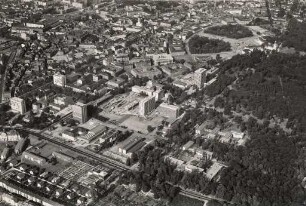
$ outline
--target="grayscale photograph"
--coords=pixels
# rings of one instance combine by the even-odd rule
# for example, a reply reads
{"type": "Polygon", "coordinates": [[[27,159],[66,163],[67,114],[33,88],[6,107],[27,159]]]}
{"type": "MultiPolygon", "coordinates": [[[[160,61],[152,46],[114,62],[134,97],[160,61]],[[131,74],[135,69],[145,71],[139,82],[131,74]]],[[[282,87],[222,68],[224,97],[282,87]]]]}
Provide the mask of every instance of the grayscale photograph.
{"type": "Polygon", "coordinates": [[[306,0],[0,0],[0,206],[306,206],[306,0]]]}

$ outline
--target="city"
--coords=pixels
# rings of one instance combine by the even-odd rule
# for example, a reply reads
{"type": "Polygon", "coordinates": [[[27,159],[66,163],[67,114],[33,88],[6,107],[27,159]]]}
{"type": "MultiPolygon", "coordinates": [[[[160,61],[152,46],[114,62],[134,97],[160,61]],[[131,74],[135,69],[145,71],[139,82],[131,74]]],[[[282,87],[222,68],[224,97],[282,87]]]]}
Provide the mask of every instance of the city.
{"type": "Polygon", "coordinates": [[[0,205],[34,206],[38,205],[51,206],[216,206],[301,206],[306,204],[306,45],[306,1],[299,0],[65,0],[0,0],[0,198],[0,205]]]}

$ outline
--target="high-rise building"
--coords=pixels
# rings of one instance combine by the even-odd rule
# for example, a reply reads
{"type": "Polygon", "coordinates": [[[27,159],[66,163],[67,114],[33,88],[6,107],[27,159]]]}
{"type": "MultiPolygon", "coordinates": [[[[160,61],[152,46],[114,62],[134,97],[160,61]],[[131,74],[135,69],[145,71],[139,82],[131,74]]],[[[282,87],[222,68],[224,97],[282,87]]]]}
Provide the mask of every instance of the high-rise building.
{"type": "Polygon", "coordinates": [[[11,109],[15,112],[19,112],[20,114],[24,114],[26,111],[26,107],[25,100],[22,99],[18,97],[12,97],[10,100],[11,109]]]}
{"type": "Polygon", "coordinates": [[[146,98],[141,101],[140,101],[139,105],[140,109],[139,111],[140,115],[145,116],[151,112],[155,109],[155,97],[153,96],[151,96],[146,98]]]}
{"type": "Polygon", "coordinates": [[[195,71],[194,76],[194,84],[197,85],[199,89],[202,89],[204,86],[205,81],[206,83],[206,74],[207,70],[204,68],[199,68],[199,69],[195,71]]]}
{"type": "Polygon", "coordinates": [[[53,81],[54,85],[60,86],[61,87],[65,87],[66,83],[66,76],[61,74],[54,74],[53,77],[53,81]]]}
{"type": "Polygon", "coordinates": [[[78,102],[74,105],[72,105],[72,108],[73,118],[77,120],[81,123],[85,123],[88,119],[87,105],[80,102],[78,102]]]}

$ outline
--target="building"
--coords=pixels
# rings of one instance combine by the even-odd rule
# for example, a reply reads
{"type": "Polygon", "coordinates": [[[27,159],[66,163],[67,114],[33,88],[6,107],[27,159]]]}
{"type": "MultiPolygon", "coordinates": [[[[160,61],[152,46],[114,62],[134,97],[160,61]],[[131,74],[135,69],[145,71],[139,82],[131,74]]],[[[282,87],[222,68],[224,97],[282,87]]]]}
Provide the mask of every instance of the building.
{"type": "Polygon", "coordinates": [[[235,131],[230,132],[232,133],[233,138],[239,139],[243,139],[245,135],[243,132],[235,131]]]}
{"type": "Polygon", "coordinates": [[[107,129],[107,127],[103,125],[98,125],[92,129],[86,134],[79,137],[77,138],[87,143],[90,143],[97,138],[97,137],[102,135],[106,133],[107,129]]]}
{"type": "Polygon", "coordinates": [[[16,130],[11,130],[7,132],[0,132],[0,141],[6,142],[13,141],[19,141],[21,138],[19,134],[16,130]]]}
{"type": "Polygon", "coordinates": [[[26,111],[26,105],[24,100],[20,98],[16,97],[14,97],[10,99],[11,110],[12,108],[13,112],[17,112],[21,114],[24,114],[26,111]]]}
{"type": "Polygon", "coordinates": [[[139,137],[135,136],[137,137],[132,137],[125,141],[124,142],[120,147],[119,145],[119,153],[121,153],[125,155],[130,156],[134,153],[141,149],[142,147],[146,145],[143,138],[139,137]]]}
{"type": "Polygon", "coordinates": [[[27,140],[26,138],[21,138],[23,139],[20,139],[15,147],[14,151],[16,155],[17,154],[20,154],[25,148],[27,140]]]}
{"type": "Polygon", "coordinates": [[[179,106],[167,104],[165,103],[161,103],[158,109],[158,110],[162,116],[173,119],[175,119],[179,116],[180,108],[179,106]]]}
{"type": "Polygon", "coordinates": [[[163,98],[164,94],[164,92],[161,85],[157,84],[155,84],[151,81],[148,81],[146,85],[147,86],[140,86],[136,85],[132,87],[132,92],[136,93],[138,94],[143,93],[149,96],[153,96],[155,97],[155,101],[157,101],[163,98]]]}
{"type": "Polygon", "coordinates": [[[77,139],[80,135],[84,135],[88,133],[88,130],[80,127],[76,127],[78,128],[70,128],[66,130],[63,131],[61,137],[67,141],[76,141],[77,139]]]}
{"type": "Polygon", "coordinates": [[[214,162],[216,163],[212,163],[214,164],[207,170],[206,175],[209,180],[213,179],[221,170],[221,169],[225,166],[217,162],[214,162]]]}
{"type": "Polygon", "coordinates": [[[61,74],[54,74],[53,77],[53,81],[54,85],[56,85],[60,87],[65,87],[66,83],[66,76],[61,74]]]}
{"type": "Polygon", "coordinates": [[[189,141],[184,145],[182,146],[182,150],[187,150],[195,143],[193,141],[189,141]]]}
{"type": "Polygon", "coordinates": [[[143,87],[136,85],[132,87],[132,92],[136,93],[138,94],[143,93],[149,96],[153,96],[155,97],[155,101],[157,101],[163,98],[164,94],[164,90],[163,92],[162,88],[158,88],[155,90],[152,88],[143,87]]]}
{"type": "Polygon", "coordinates": [[[43,157],[36,154],[35,154],[25,151],[24,153],[23,151],[22,160],[23,161],[27,161],[37,165],[41,166],[46,164],[46,159],[43,157]]]}
{"type": "Polygon", "coordinates": [[[81,123],[85,123],[88,119],[87,105],[80,102],[78,102],[74,105],[72,105],[72,108],[73,118],[77,120],[81,123]]]}
{"type": "Polygon", "coordinates": [[[203,88],[206,81],[206,71],[208,71],[204,68],[199,68],[199,69],[195,71],[194,76],[194,83],[197,87],[198,86],[199,89],[202,89],[203,88]]]}
{"type": "Polygon", "coordinates": [[[38,102],[36,102],[32,104],[32,111],[35,113],[39,113],[42,107],[42,103],[38,102]]]}
{"type": "Polygon", "coordinates": [[[139,107],[139,114],[143,116],[145,116],[152,112],[155,108],[155,97],[153,96],[145,98],[141,102],[140,100],[139,107]]]}
{"type": "Polygon", "coordinates": [[[0,158],[2,159],[0,160],[5,160],[9,157],[10,153],[10,148],[6,147],[5,147],[2,152],[0,158]]]}
{"type": "Polygon", "coordinates": [[[153,58],[154,65],[163,65],[173,63],[173,59],[172,55],[164,53],[165,54],[156,54],[152,55],[152,60],[153,58]]]}
{"type": "Polygon", "coordinates": [[[45,197],[42,197],[31,191],[26,189],[23,187],[18,186],[14,184],[10,181],[3,179],[1,179],[0,182],[0,187],[1,187],[12,193],[19,195],[31,201],[39,203],[40,205],[47,206],[63,206],[63,204],[58,203],[45,197]]]}

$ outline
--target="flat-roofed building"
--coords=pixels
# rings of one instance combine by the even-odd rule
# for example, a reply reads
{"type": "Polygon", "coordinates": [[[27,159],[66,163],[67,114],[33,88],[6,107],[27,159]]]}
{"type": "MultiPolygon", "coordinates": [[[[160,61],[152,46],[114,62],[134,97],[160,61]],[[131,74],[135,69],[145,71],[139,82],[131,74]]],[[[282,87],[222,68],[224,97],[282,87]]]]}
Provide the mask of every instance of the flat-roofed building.
{"type": "Polygon", "coordinates": [[[225,166],[217,162],[216,162],[207,170],[206,175],[209,180],[213,179],[220,171],[220,170],[225,166]]]}
{"type": "Polygon", "coordinates": [[[15,154],[20,154],[25,148],[27,141],[27,139],[25,138],[21,138],[18,142],[14,149],[15,154]]]}
{"type": "Polygon", "coordinates": [[[198,86],[199,89],[202,89],[203,88],[206,81],[206,71],[208,71],[204,68],[199,68],[199,69],[195,71],[194,76],[194,83],[197,87],[198,86]]]}
{"type": "Polygon", "coordinates": [[[13,193],[21,196],[29,200],[41,204],[39,205],[48,206],[65,206],[48,198],[40,196],[29,189],[24,188],[26,187],[21,187],[15,184],[11,181],[5,179],[1,179],[0,182],[0,187],[1,187],[7,190],[11,193],[13,193]]]}
{"type": "Polygon", "coordinates": [[[10,99],[10,104],[13,111],[14,112],[19,112],[20,114],[24,114],[26,111],[26,107],[25,100],[24,100],[21,98],[18,97],[14,97],[10,99]]]}
{"type": "Polygon", "coordinates": [[[173,63],[173,59],[172,55],[164,53],[162,54],[156,54],[152,55],[152,60],[153,58],[154,65],[163,65],[173,63]]]}
{"type": "Polygon", "coordinates": [[[140,101],[139,106],[139,114],[143,116],[145,116],[152,112],[155,108],[155,97],[153,96],[149,97],[148,97],[140,101]]]}
{"type": "Polygon", "coordinates": [[[86,135],[83,135],[77,138],[80,139],[86,142],[86,143],[90,143],[91,142],[99,136],[101,136],[107,131],[107,127],[103,125],[97,125],[97,126],[90,130],[86,135]]]}
{"type": "Polygon", "coordinates": [[[21,138],[19,134],[16,130],[11,130],[7,132],[0,132],[0,141],[6,142],[9,141],[19,141],[21,138]]]}
{"type": "Polygon", "coordinates": [[[23,151],[22,157],[22,161],[28,161],[37,165],[43,166],[42,165],[46,164],[46,158],[43,157],[36,154],[34,154],[30,152],[25,151],[24,153],[23,151]]]}
{"type": "Polygon", "coordinates": [[[88,120],[87,105],[80,102],[78,102],[74,105],[72,105],[73,118],[77,120],[81,123],[85,123],[88,120]]]}
{"type": "Polygon", "coordinates": [[[193,141],[189,141],[184,145],[182,146],[182,150],[187,150],[195,143],[193,141]]]}
{"type": "Polygon", "coordinates": [[[165,104],[167,103],[162,103],[158,108],[159,113],[160,111],[160,115],[173,119],[177,119],[175,118],[179,117],[180,107],[175,105],[165,104]]]}
{"type": "Polygon", "coordinates": [[[53,81],[54,85],[56,85],[60,87],[65,87],[66,83],[66,76],[61,74],[54,74],[53,77],[53,81]]]}
{"type": "Polygon", "coordinates": [[[120,147],[119,145],[119,152],[126,155],[131,151],[133,147],[135,147],[138,143],[143,142],[144,139],[140,137],[136,136],[132,137],[131,137],[125,141],[124,142],[120,147]]]}

